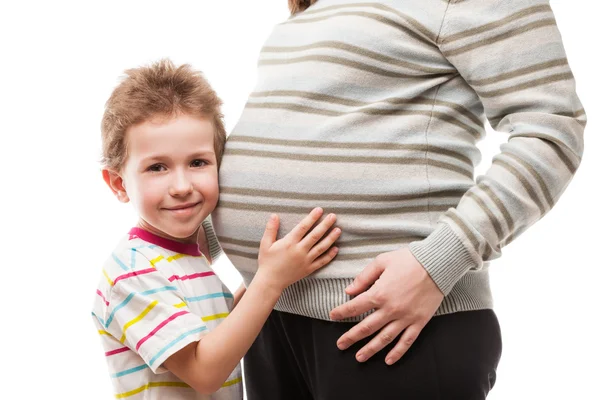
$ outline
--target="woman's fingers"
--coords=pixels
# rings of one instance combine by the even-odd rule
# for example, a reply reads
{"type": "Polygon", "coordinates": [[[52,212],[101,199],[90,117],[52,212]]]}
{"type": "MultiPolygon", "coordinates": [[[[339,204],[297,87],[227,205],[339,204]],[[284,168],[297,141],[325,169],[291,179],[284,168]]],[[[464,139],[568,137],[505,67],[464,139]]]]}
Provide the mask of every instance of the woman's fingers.
{"type": "Polygon", "coordinates": [[[347,294],[351,296],[355,296],[369,289],[379,278],[384,271],[386,267],[376,260],[375,260],[370,263],[357,275],[353,281],[345,290],[347,294]]]}
{"type": "Polygon", "coordinates": [[[395,340],[405,327],[404,323],[400,320],[396,320],[391,322],[384,327],[364,346],[356,353],[356,360],[360,362],[368,361],[372,356],[383,349],[395,340]]]}
{"type": "MultiPolygon", "coordinates": [[[[363,293],[335,308],[330,313],[330,318],[334,321],[336,321],[360,315],[375,308],[376,305],[372,299],[372,291],[368,291],[363,293]]],[[[352,328],[354,333],[365,332],[366,323],[360,326],[356,329],[352,328]]],[[[343,334],[341,342],[349,341],[353,338],[348,336],[348,334],[343,334]]],[[[356,340],[348,344],[347,348],[356,341],[356,340]]],[[[381,328],[380,325],[377,329],[381,328]]]]}
{"type": "Polygon", "coordinates": [[[307,216],[290,231],[286,236],[295,242],[300,242],[313,225],[316,223],[323,213],[323,208],[317,207],[310,212],[307,216]]]}
{"type": "MultiPolygon", "coordinates": [[[[336,221],[336,214],[329,214],[326,218],[313,229],[301,240],[300,245],[308,250],[312,248],[330,229],[336,221]]],[[[320,253],[315,255],[315,258],[325,251],[331,244],[323,249],[320,253]]]]}
{"type": "Polygon", "coordinates": [[[398,342],[390,352],[386,356],[385,361],[387,365],[391,365],[400,359],[408,350],[416,340],[420,333],[423,327],[416,325],[412,325],[405,329],[400,338],[398,342]]]}

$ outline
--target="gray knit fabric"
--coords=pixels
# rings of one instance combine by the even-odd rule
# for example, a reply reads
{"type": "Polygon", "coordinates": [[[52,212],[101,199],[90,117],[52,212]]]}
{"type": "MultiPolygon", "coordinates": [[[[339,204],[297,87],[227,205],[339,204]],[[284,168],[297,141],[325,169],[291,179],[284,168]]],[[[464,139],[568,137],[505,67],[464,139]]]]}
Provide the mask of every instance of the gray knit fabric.
{"type": "Polygon", "coordinates": [[[258,62],[258,82],[229,138],[220,172],[221,194],[219,206],[213,215],[216,232],[227,255],[248,284],[256,271],[259,241],[270,213],[280,214],[282,237],[316,205],[336,214],[343,233],[338,243],[341,251],[330,265],[286,290],[276,309],[327,320],[330,310],[348,300],[343,289],[375,256],[407,245],[446,296],[437,314],[493,307],[488,278],[488,263],[501,255],[501,249],[551,209],[575,173],[582,157],[585,113],[579,101],[554,16],[547,0],[395,0],[372,2],[320,0],[309,9],[276,26],[264,46],[258,62]],[[508,138],[486,173],[474,179],[474,167],[481,159],[476,143],[485,136],[484,121],[486,117],[494,129],[506,133],[508,138]]]}

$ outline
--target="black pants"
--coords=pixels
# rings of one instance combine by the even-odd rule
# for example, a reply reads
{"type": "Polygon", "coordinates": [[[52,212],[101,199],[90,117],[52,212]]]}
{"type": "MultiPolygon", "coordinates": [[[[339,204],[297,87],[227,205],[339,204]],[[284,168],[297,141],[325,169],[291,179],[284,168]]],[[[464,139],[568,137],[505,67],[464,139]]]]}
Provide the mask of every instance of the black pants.
{"type": "Polygon", "coordinates": [[[390,367],[385,364],[385,355],[395,345],[395,341],[363,364],[355,360],[355,353],[367,342],[366,338],[343,352],[336,348],[337,339],[355,324],[324,321],[281,312],[273,311],[254,344],[244,358],[244,366],[248,400],[371,400],[404,399],[459,400],[475,400],[484,399],[495,383],[497,366],[501,355],[501,338],[499,325],[495,314],[491,309],[456,313],[435,317],[429,322],[413,345],[401,359],[390,367]]]}

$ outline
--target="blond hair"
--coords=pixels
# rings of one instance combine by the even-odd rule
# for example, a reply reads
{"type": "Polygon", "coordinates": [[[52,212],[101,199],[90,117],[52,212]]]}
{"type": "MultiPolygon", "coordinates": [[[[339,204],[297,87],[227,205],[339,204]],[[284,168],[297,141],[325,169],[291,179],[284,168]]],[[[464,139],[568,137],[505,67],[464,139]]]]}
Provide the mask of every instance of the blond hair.
{"type": "Polygon", "coordinates": [[[226,135],[221,108],[222,102],[200,72],[194,70],[187,64],[177,67],[168,59],[163,59],[147,66],[126,70],[124,78],[114,90],[106,103],[101,125],[102,141],[102,163],[105,168],[119,171],[127,158],[126,131],[132,126],[149,120],[157,116],[172,116],[180,113],[212,119],[215,130],[214,137],[214,147],[218,167],[220,164],[226,139],[226,135]]]}
{"type": "Polygon", "coordinates": [[[288,6],[291,13],[291,14],[295,14],[297,13],[305,10],[313,4],[317,2],[317,0],[288,0],[288,6]]]}

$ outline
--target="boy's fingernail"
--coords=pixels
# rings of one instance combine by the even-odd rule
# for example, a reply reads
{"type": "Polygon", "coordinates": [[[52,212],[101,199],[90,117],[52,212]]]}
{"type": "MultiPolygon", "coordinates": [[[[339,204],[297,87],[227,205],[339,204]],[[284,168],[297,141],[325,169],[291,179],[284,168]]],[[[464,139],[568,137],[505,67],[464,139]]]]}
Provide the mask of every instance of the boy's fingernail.
{"type": "Polygon", "coordinates": [[[276,214],[271,214],[270,219],[272,221],[274,221],[276,218],[276,214]]]}

